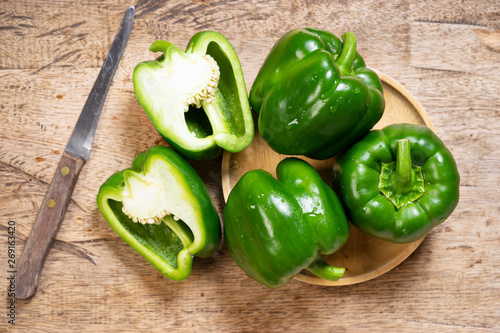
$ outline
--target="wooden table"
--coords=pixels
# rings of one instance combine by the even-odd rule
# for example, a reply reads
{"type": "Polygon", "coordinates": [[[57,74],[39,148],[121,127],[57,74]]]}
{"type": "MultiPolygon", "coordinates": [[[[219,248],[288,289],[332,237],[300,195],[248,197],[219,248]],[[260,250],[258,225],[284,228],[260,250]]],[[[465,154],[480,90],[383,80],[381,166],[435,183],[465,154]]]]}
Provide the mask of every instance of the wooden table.
{"type": "MultiPolygon", "coordinates": [[[[411,332],[500,331],[500,189],[500,15],[497,1],[298,1],[207,1],[96,1],[9,1],[0,3],[0,211],[0,270],[1,290],[0,330],[31,332],[99,331],[185,331],[210,332],[280,330],[302,331],[411,332]],[[201,30],[218,30],[228,38],[239,55],[249,88],[271,47],[289,29],[305,26],[321,27],[339,35],[348,30],[355,32],[366,63],[400,82],[424,105],[439,135],[455,155],[461,174],[461,202],[451,218],[435,229],[406,261],[385,275],[361,284],[341,287],[322,287],[294,281],[277,290],[269,290],[247,277],[233,261],[224,243],[212,258],[196,260],[191,277],[182,282],[172,282],[159,273],[111,230],[96,208],[95,199],[99,186],[111,173],[129,166],[134,156],[155,144],[164,144],[135,98],[131,78],[136,63],[155,57],[147,49],[154,40],[165,39],[183,48],[192,35],[201,30]],[[20,255],[56,166],[125,11],[129,5],[138,5],[134,29],[111,87],[96,134],[93,150],[81,173],[61,229],[44,265],[37,294],[31,300],[15,302],[15,327],[8,324],[10,310],[7,233],[10,220],[16,226],[16,259],[20,255]]],[[[220,160],[191,162],[206,182],[220,212],[223,207],[220,160]]]]}

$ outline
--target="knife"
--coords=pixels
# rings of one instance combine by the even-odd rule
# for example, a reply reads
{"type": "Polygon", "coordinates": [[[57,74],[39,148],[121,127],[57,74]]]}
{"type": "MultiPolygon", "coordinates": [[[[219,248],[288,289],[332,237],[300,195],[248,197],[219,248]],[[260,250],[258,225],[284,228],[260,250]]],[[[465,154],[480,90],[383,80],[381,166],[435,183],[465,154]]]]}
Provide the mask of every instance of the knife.
{"type": "Polygon", "coordinates": [[[56,234],[63,219],[81,168],[89,156],[91,149],[100,114],[115,72],[131,32],[135,13],[135,7],[131,6],[126,11],[111,47],[81,113],[53,177],[48,190],[44,198],[17,267],[16,286],[15,296],[19,299],[26,299],[32,297],[36,291],[41,271],[49,249],[54,240],[56,234]]]}

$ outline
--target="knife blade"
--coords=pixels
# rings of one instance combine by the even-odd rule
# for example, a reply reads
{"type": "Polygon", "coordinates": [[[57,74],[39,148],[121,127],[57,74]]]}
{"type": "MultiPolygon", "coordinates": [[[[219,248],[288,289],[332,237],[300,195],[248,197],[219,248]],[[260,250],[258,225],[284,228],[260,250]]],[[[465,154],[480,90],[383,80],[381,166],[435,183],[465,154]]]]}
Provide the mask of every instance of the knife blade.
{"type": "Polygon", "coordinates": [[[43,265],[50,247],[62,222],[81,168],[89,156],[98,122],[107,94],[115,72],[124,50],[132,29],[136,7],[131,6],[126,11],[114,40],[75,126],[61,159],[58,165],[38,213],[34,224],[26,243],[17,268],[15,297],[19,299],[26,299],[31,297],[35,294],[43,265]]]}

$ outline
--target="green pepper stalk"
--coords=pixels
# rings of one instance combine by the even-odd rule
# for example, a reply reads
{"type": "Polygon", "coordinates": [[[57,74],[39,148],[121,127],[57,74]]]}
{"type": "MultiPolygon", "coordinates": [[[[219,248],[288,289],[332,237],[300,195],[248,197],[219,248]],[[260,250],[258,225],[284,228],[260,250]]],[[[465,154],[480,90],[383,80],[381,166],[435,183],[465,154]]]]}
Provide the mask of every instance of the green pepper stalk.
{"type": "Polygon", "coordinates": [[[247,173],[241,178],[230,193],[224,212],[224,230],[227,246],[236,263],[253,279],[270,288],[279,288],[291,280],[296,274],[305,269],[326,280],[335,281],[342,277],[345,269],[331,266],[325,262],[322,256],[334,253],[344,245],[349,235],[350,227],[339,199],[330,187],[326,185],[314,168],[305,161],[294,158],[288,158],[278,163],[277,170],[278,181],[270,174],[262,170],[254,170],[247,173]]]}
{"type": "Polygon", "coordinates": [[[153,52],[162,52],[161,56],[155,60],[142,62],[136,66],[133,76],[134,88],[137,99],[148,115],[157,130],[174,149],[184,156],[191,159],[208,158],[217,155],[221,148],[233,152],[241,151],[250,144],[254,134],[254,129],[245,82],[239,60],[233,48],[225,37],[215,32],[199,32],[192,37],[185,52],[167,41],[155,41],[149,49],[153,52]]]}
{"type": "Polygon", "coordinates": [[[406,138],[397,141],[397,150],[396,161],[388,164],[382,164],[378,188],[398,209],[405,205],[414,201],[425,193],[424,182],[421,167],[412,164],[410,139],[406,138]]]}
{"type": "Polygon", "coordinates": [[[410,139],[403,139],[397,141],[397,152],[396,169],[394,181],[394,186],[398,191],[403,192],[407,190],[411,183],[412,177],[412,168],[410,146],[410,139]]]}
{"type": "Polygon", "coordinates": [[[317,29],[304,28],[292,30],[283,36],[273,47],[261,68],[250,91],[250,103],[253,109],[258,115],[258,129],[264,140],[278,153],[290,155],[304,155],[316,159],[327,159],[346,149],[367,134],[383,115],[385,105],[382,84],[377,74],[366,66],[364,61],[357,51],[357,41],[354,33],[346,31],[341,40],[329,32],[317,29]]]}
{"type": "Polygon", "coordinates": [[[339,69],[341,74],[345,76],[355,76],[355,75],[352,69],[352,65],[355,58],[357,54],[356,47],[357,49],[357,43],[356,38],[354,33],[350,32],[346,32],[346,33],[342,35],[343,45],[342,52],[338,58],[335,62],[339,69]]]}
{"type": "Polygon", "coordinates": [[[460,176],[453,156],[440,139],[427,127],[422,125],[396,124],[385,127],[381,130],[373,130],[339,158],[338,162],[334,166],[334,182],[337,192],[341,193],[349,219],[354,225],[369,235],[396,243],[406,243],[416,241],[420,239],[451,215],[459,201],[459,188],[460,176]]]}
{"type": "Polygon", "coordinates": [[[163,274],[173,280],[181,280],[187,278],[190,274],[194,256],[209,257],[216,251],[221,241],[221,227],[216,209],[204,184],[194,169],[173,150],[163,146],[155,146],[135,157],[131,168],[115,173],[101,186],[97,198],[97,204],[101,213],[113,230],[124,240],[163,274]]]}

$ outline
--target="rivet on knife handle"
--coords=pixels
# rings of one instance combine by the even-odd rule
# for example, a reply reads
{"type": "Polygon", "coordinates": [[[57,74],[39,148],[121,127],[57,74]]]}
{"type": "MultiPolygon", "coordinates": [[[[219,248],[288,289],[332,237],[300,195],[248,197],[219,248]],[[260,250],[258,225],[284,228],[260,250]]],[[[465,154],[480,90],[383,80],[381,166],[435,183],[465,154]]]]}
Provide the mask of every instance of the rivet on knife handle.
{"type": "Polygon", "coordinates": [[[101,111],[111,82],[132,29],[135,8],[133,6],[128,8],[123,18],[118,32],[85,104],[54,175],[29,236],[17,267],[16,288],[16,298],[25,299],[33,296],[36,291],[40,274],[49,249],[63,219],[81,168],[89,156],[95,132],[101,111]]]}

